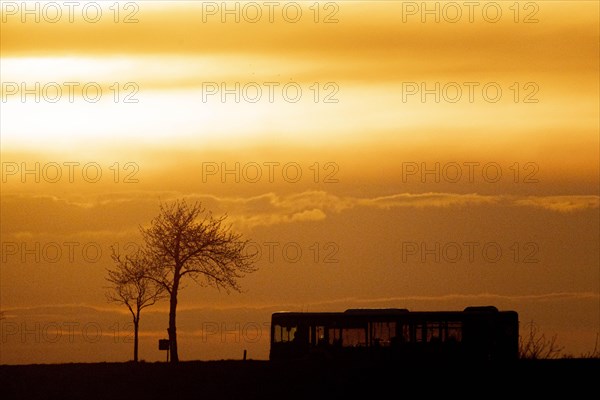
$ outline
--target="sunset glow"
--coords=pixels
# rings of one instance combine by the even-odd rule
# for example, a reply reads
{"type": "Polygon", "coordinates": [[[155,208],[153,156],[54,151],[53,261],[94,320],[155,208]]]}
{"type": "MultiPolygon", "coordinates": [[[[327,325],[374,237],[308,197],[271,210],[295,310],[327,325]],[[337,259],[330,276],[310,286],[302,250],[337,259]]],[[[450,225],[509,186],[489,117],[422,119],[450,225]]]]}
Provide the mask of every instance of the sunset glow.
{"type": "MultiPolygon", "coordinates": [[[[269,318],[274,311],[342,311],[348,308],[394,307],[415,310],[460,310],[470,305],[490,305],[518,311],[521,325],[533,321],[575,356],[593,349],[600,326],[600,197],[599,4],[591,1],[483,2],[471,9],[460,2],[428,2],[434,14],[423,13],[420,2],[383,1],[291,2],[228,2],[231,11],[221,10],[221,2],[180,1],[80,2],[71,10],[62,2],[29,2],[31,14],[23,13],[20,2],[1,1],[0,72],[0,152],[2,160],[0,305],[3,313],[0,364],[124,361],[130,356],[130,319],[126,309],[106,302],[105,269],[111,266],[110,246],[127,251],[140,240],[138,227],[148,225],[163,202],[181,198],[199,201],[216,215],[228,214],[228,221],[258,248],[257,271],[241,280],[242,293],[229,293],[191,284],[181,294],[178,321],[181,359],[238,359],[245,348],[256,359],[268,358],[269,318]]],[[[141,322],[141,359],[164,360],[155,343],[166,334],[168,301],[145,310],[141,322]]]]}

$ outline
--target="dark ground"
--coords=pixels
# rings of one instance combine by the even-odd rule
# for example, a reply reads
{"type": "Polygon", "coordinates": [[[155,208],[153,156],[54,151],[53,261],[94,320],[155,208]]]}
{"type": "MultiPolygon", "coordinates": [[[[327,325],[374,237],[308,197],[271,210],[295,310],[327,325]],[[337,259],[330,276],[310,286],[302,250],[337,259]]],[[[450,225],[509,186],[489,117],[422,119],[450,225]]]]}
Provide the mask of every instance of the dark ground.
{"type": "Polygon", "coordinates": [[[536,399],[548,394],[559,395],[565,389],[569,399],[579,394],[592,399],[599,392],[600,359],[561,359],[563,360],[521,361],[510,364],[424,364],[416,366],[380,365],[371,366],[334,363],[271,363],[267,361],[230,361],[182,362],[176,366],[163,363],[114,363],[0,366],[0,399],[101,399],[105,400],[128,399],[312,399],[361,398],[365,399],[434,398],[514,398],[531,397],[536,399]]]}

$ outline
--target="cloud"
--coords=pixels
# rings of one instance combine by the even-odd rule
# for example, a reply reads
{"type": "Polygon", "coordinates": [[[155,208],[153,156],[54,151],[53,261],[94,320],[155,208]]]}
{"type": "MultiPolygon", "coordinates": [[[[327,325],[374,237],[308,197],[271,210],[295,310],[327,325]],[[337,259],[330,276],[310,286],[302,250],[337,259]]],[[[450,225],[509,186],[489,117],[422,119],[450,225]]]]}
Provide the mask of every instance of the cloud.
{"type": "MultiPolygon", "coordinates": [[[[196,54],[286,54],[286,59],[295,54],[302,56],[317,54],[319,58],[342,56],[346,65],[349,58],[361,62],[366,59],[387,60],[379,68],[388,64],[390,54],[398,54],[398,66],[415,68],[414,64],[420,63],[425,71],[432,68],[472,68],[490,58],[497,62],[487,64],[497,68],[507,64],[514,70],[514,59],[543,66],[549,58],[553,65],[577,62],[581,65],[588,61],[581,49],[594,50],[596,43],[594,9],[586,4],[571,5],[551,4],[544,6],[544,24],[537,26],[529,46],[522,43],[523,34],[532,35],[531,30],[510,22],[512,18],[504,18],[500,24],[489,24],[479,17],[471,24],[464,14],[460,23],[422,24],[418,15],[413,15],[408,23],[402,23],[402,2],[340,2],[335,13],[340,23],[314,24],[309,4],[302,5],[304,17],[297,23],[289,23],[283,18],[280,7],[273,21],[269,21],[267,8],[262,7],[263,17],[259,23],[235,23],[230,15],[227,23],[222,23],[220,14],[206,16],[196,2],[173,2],[166,7],[157,7],[150,2],[142,2],[137,24],[114,24],[108,5],[103,6],[105,18],[94,24],[86,23],[79,14],[74,24],[63,18],[57,23],[21,23],[19,13],[8,16],[3,28],[2,43],[3,53],[10,55],[59,53],[64,54],[196,54]],[[554,57],[557,44],[567,43],[572,52],[570,57],[554,57]],[[432,57],[444,59],[445,63],[431,62],[432,57]],[[457,63],[455,55],[458,51],[464,55],[457,63]],[[563,18],[567,10],[572,18],[563,18]],[[366,53],[369,57],[354,57],[366,53]],[[498,41],[498,34],[504,40],[498,41]]],[[[398,67],[388,69],[384,76],[397,75],[398,67]]],[[[368,68],[360,68],[358,72],[364,75],[368,68]]],[[[376,70],[370,73],[375,77],[379,75],[376,70]]]]}
{"type": "Polygon", "coordinates": [[[2,233],[13,238],[30,238],[36,235],[61,233],[66,236],[108,238],[136,232],[139,224],[144,225],[157,213],[160,201],[167,202],[183,197],[190,202],[200,201],[206,209],[217,215],[227,214],[231,223],[242,229],[249,229],[284,224],[317,222],[325,220],[327,216],[359,209],[375,209],[385,211],[410,208],[418,209],[431,208],[482,207],[528,207],[548,212],[573,213],[596,209],[600,207],[600,196],[592,195],[529,196],[465,194],[455,193],[399,193],[385,196],[367,197],[339,196],[325,191],[307,191],[286,195],[281,195],[271,192],[249,197],[202,194],[182,195],[175,192],[143,192],[68,198],[20,194],[2,195],[3,216],[2,233]]]}
{"type": "MultiPolygon", "coordinates": [[[[211,317],[215,314],[248,315],[271,313],[282,309],[297,310],[303,309],[309,306],[313,308],[341,309],[345,307],[385,307],[384,304],[404,304],[408,302],[466,302],[472,304],[494,303],[510,301],[523,302],[553,302],[576,301],[598,301],[600,294],[593,292],[553,292],[530,294],[501,294],[485,292],[479,293],[453,293],[427,296],[421,295],[364,298],[354,297],[344,297],[319,300],[309,303],[261,303],[238,305],[221,305],[217,304],[209,305],[183,305],[179,311],[183,317],[191,317],[202,315],[211,317]]],[[[60,316],[68,319],[76,316],[81,317],[111,318],[128,317],[129,313],[124,307],[90,304],[56,304],[52,305],[25,307],[10,307],[2,310],[6,319],[26,318],[51,319],[60,316]]],[[[146,318],[161,318],[168,314],[168,309],[166,305],[160,305],[145,311],[146,318]]]]}
{"type": "Polygon", "coordinates": [[[248,228],[286,223],[324,220],[328,214],[337,214],[348,210],[360,208],[372,208],[387,211],[400,208],[438,208],[487,206],[504,207],[530,207],[547,211],[563,213],[578,212],[598,208],[600,203],[599,196],[532,196],[524,197],[500,195],[491,195],[447,193],[425,193],[419,194],[403,193],[371,198],[341,197],[320,191],[308,191],[287,196],[281,196],[271,193],[246,200],[223,198],[217,199],[223,206],[232,210],[230,214],[232,219],[248,228]]]}
{"type": "Polygon", "coordinates": [[[227,209],[231,210],[230,214],[234,220],[249,228],[260,226],[268,226],[276,224],[309,221],[319,221],[325,219],[328,214],[337,214],[348,210],[360,208],[372,208],[387,211],[399,208],[436,208],[488,206],[505,207],[525,206],[555,212],[577,212],[598,208],[600,203],[598,196],[536,196],[520,197],[514,196],[447,193],[424,193],[420,194],[402,193],[385,196],[368,198],[348,197],[341,197],[322,191],[308,191],[287,196],[281,196],[271,193],[245,200],[237,198],[214,198],[227,209]]]}
{"type": "Polygon", "coordinates": [[[599,196],[588,195],[586,196],[578,196],[554,196],[538,197],[532,196],[525,198],[515,200],[514,203],[519,206],[535,207],[563,213],[569,213],[577,211],[581,211],[587,209],[594,209],[598,208],[600,203],[599,196]]]}
{"type": "Polygon", "coordinates": [[[317,221],[322,220],[326,218],[326,215],[322,210],[318,209],[311,209],[313,210],[308,210],[292,215],[291,220],[292,221],[296,222],[297,221],[317,221]]]}
{"type": "Polygon", "coordinates": [[[400,303],[408,301],[438,301],[461,300],[470,301],[487,300],[534,301],[578,300],[599,300],[600,294],[591,292],[549,292],[551,293],[531,294],[522,294],[506,295],[490,293],[464,294],[459,293],[436,296],[403,296],[382,298],[362,299],[352,298],[336,299],[329,302],[320,303],[320,304],[343,303],[351,302],[362,303],[378,303],[385,302],[400,303]]]}
{"type": "Polygon", "coordinates": [[[496,203],[500,200],[495,196],[487,196],[475,194],[430,193],[418,194],[403,193],[393,195],[368,199],[357,199],[356,204],[363,206],[368,206],[383,209],[389,209],[399,207],[415,207],[419,208],[430,207],[442,207],[490,204],[496,203]]]}

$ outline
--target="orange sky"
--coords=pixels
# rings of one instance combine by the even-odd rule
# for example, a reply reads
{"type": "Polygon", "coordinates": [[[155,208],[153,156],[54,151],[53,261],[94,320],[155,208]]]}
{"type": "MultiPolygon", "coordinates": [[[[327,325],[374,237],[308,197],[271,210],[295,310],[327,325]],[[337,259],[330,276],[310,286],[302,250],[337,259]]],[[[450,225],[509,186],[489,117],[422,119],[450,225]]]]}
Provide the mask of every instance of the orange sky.
{"type": "MultiPolygon", "coordinates": [[[[250,3],[237,2],[241,15],[221,15],[220,2],[119,2],[100,3],[102,14],[95,15],[95,2],[81,2],[69,22],[69,9],[60,1],[61,19],[50,2],[30,2],[32,14],[24,14],[19,2],[1,2],[0,116],[2,169],[0,302],[3,312],[0,363],[128,360],[131,344],[115,332],[127,333],[127,310],[105,303],[105,268],[110,266],[109,247],[137,241],[137,228],[157,214],[159,201],[183,197],[200,201],[216,213],[228,213],[234,226],[262,249],[258,272],[242,280],[243,293],[227,295],[209,288],[189,287],[180,294],[181,359],[238,358],[245,347],[255,359],[268,357],[268,331],[258,337],[249,331],[267,323],[273,310],[341,310],[351,307],[404,307],[417,310],[461,309],[468,305],[491,304],[520,312],[522,326],[532,319],[575,355],[592,349],[600,327],[599,210],[599,10],[597,2],[520,2],[518,17],[511,2],[482,2],[472,13],[463,5],[458,23],[450,2],[439,2],[440,23],[433,14],[421,15],[420,2],[358,1],[278,3],[270,22],[269,8],[258,2],[262,16],[256,24],[250,3]]],[[[166,334],[166,307],[163,303],[142,313],[141,358],[162,360],[155,341],[166,334]]]]}

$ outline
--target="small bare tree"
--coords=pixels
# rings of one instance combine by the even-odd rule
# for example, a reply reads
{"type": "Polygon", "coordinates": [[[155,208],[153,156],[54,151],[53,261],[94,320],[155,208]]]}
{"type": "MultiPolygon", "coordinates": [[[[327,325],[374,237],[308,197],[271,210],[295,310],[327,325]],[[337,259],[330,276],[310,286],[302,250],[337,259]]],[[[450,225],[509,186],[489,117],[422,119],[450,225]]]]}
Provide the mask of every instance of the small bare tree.
{"type": "Polygon", "coordinates": [[[553,335],[550,339],[546,338],[545,334],[539,332],[538,326],[532,321],[529,324],[529,331],[526,337],[520,336],[519,339],[519,357],[522,359],[550,359],[559,358],[564,348],[559,346],[556,344],[557,335],[553,335]]]}
{"type": "Polygon", "coordinates": [[[164,288],[152,280],[147,278],[148,273],[151,261],[141,249],[132,256],[123,256],[117,253],[113,247],[112,258],[115,264],[114,269],[107,269],[108,275],[106,279],[111,283],[107,296],[108,301],[126,305],[132,315],[134,328],[134,362],[138,362],[138,338],[140,317],[142,309],[153,305],[162,298],[165,297],[164,288]]]}
{"type": "Polygon", "coordinates": [[[165,289],[169,296],[170,304],[168,333],[171,357],[171,362],[175,363],[179,361],[176,330],[176,314],[179,290],[183,279],[188,278],[202,286],[210,285],[220,289],[240,291],[238,279],[257,269],[253,265],[254,254],[246,253],[247,241],[243,240],[240,234],[232,232],[229,226],[224,226],[225,216],[214,218],[210,212],[206,212],[199,202],[189,205],[183,199],[167,204],[161,204],[159,215],[153,220],[148,228],[140,228],[146,248],[153,258],[152,269],[147,276],[165,289]]]}

